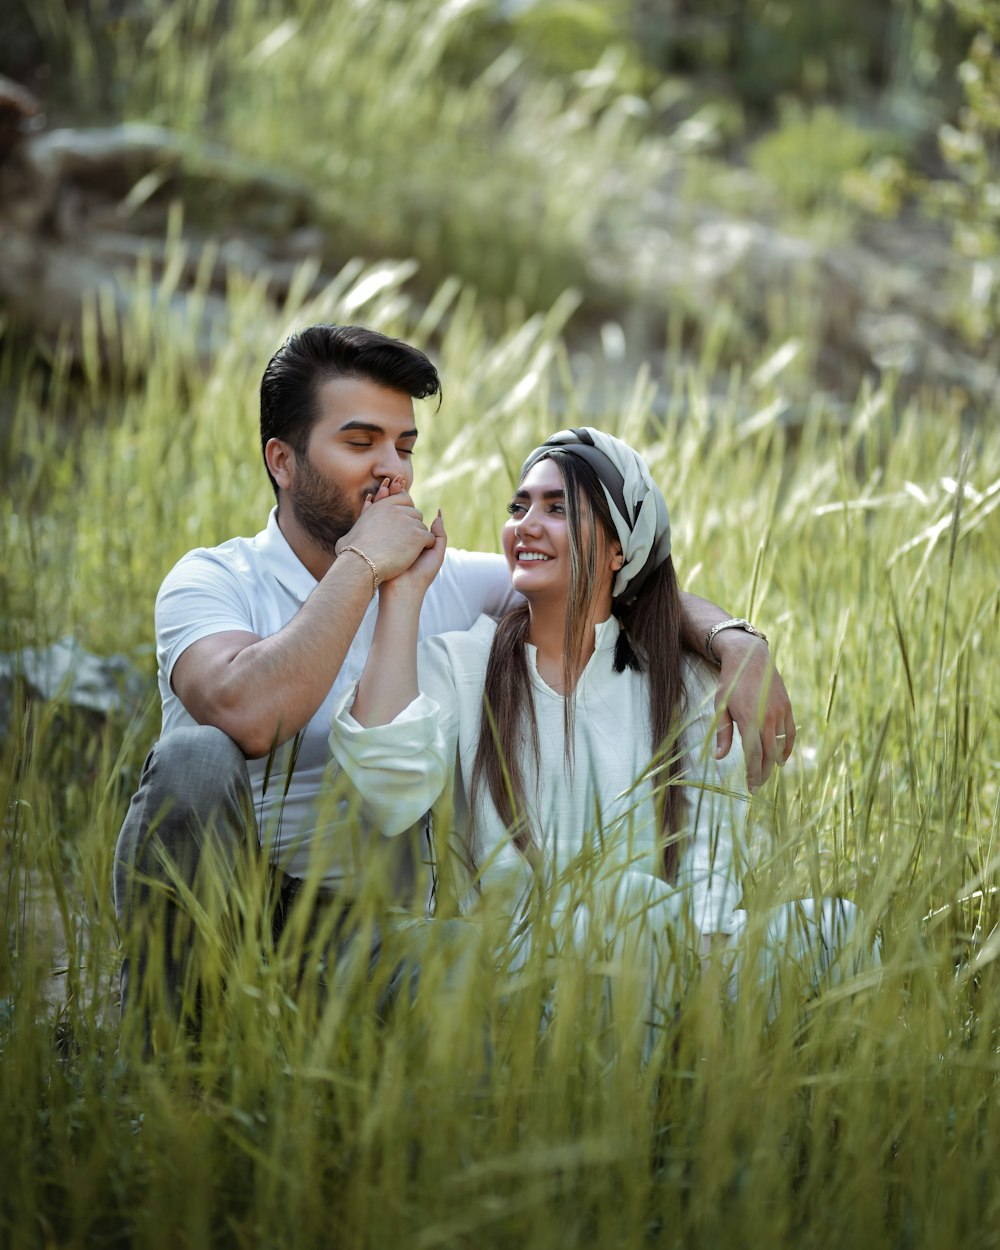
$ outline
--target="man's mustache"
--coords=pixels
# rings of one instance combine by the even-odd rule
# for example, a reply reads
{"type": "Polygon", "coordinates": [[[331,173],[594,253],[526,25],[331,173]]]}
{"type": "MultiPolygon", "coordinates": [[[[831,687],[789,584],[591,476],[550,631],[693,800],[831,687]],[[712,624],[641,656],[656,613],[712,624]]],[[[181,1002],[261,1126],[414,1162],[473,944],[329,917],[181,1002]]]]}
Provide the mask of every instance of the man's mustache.
{"type": "Polygon", "coordinates": [[[380,479],[372,485],[366,488],[362,492],[362,501],[363,503],[365,498],[374,498],[383,485],[383,480],[380,479]]]}

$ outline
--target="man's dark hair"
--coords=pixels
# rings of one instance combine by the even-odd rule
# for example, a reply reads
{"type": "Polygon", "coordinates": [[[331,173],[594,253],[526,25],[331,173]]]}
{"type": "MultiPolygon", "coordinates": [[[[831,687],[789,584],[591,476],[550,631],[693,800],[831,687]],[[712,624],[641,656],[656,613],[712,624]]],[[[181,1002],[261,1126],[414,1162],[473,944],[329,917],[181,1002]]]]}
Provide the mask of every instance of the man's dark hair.
{"type": "MultiPolygon", "coordinates": [[[[320,386],[337,376],[361,379],[419,400],[441,394],[440,378],[434,366],[421,350],[365,327],[318,324],[292,334],[268,362],[260,386],[260,430],[262,454],[270,438],[282,439],[301,455],[306,454],[311,430],[318,418],[317,395],[320,386]]],[[[267,470],[277,496],[277,483],[267,470]]]]}

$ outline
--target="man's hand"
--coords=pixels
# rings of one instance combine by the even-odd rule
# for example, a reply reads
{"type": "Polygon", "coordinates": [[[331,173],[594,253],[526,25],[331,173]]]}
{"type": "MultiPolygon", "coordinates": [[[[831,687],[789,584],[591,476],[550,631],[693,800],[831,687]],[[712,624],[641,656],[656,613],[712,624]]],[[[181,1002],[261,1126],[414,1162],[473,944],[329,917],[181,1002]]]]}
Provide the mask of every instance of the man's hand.
{"type": "Polygon", "coordinates": [[[348,546],[355,546],[375,564],[381,581],[389,581],[411,566],[423,551],[434,546],[436,540],[423,523],[422,514],[414,505],[401,479],[388,479],[381,484],[377,493],[365,500],[360,517],[352,528],[337,544],[338,553],[348,546]]]}
{"type": "MultiPolygon", "coordinates": [[[[247,631],[224,631],[195,641],[177,659],[172,672],[172,685],[189,713],[200,723],[216,725],[230,736],[249,758],[261,758],[299,732],[315,714],[330,691],[371,602],[372,575],[362,560],[335,560],[297,613],[277,633],[263,637],[247,631]]],[[[442,528],[440,536],[428,532],[401,479],[386,480],[372,499],[366,500],[360,518],[338,545],[353,544],[374,563],[381,577],[393,577],[413,564],[426,550],[444,542],[442,528]]]]}
{"type": "Polygon", "coordinates": [[[712,645],[722,661],[716,704],[720,720],[717,736],[716,759],[726,756],[732,745],[734,720],[739,729],[745,755],[748,787],[753,791],[766,781],[775,765],[782,766],[790,756],[794,745],[796,729],[790,700],[782,678],[773,665],[766,643],[755,637],[737,630],[727,630],[717,635],[712,645]]]}

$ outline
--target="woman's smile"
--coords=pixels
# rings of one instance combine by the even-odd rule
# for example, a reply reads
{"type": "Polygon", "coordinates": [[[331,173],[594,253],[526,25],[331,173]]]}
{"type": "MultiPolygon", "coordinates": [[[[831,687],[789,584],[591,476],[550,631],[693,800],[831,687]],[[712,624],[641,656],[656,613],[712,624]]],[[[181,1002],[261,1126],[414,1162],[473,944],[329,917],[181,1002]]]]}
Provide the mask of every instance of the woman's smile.
{"type": "Polygon", "coordinates": [[[570,577],[569,540],[564,483],[560,469],[552,459],[543,459],[531,468],[519,486],[508,508],[509,516],[503,531],[503,545],[514,588],[530,598],[533,594],[554,592],[562,598],[568,592],[570,577]]]}

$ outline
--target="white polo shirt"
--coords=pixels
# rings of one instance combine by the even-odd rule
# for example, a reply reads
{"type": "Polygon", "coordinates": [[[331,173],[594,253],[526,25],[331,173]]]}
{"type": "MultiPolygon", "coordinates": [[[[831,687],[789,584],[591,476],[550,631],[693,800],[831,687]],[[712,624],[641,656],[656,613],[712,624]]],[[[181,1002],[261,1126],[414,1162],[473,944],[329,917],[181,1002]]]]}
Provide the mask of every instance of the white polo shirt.
{"type": "MultiPolygon", "coordinates": [[[[213,548],[200,548],[186,554],[165,578],[156,599],[155,618],[159,687],[162,704],[162,735],[180,726],[196,724],[170,686],[174,664],[191,644],[216,633],[237,630],[269,637],[290,622],[318,583],[296,556],[280,531],[275,507],[265,529],[252,538],[236,538],[213,548]]],[[[328,744],[332,712],[339,695],[362,674],[372,639],[377,613],[377,596],[367,610],[332,688],[300,736],[277,751],[268,775],[266,759],[248,761],[262,845],[269,846],[272,860],[293,876],[304,876],[312,862],[325,885],[343,890],[364,865],[355,841],[356,822],[346,820],[354,792],[341,781],[328,744]]],[[[516,602],[503,556],[448,549],[443,566],[424,599],[419,628],[420,638],[471,627],[482,613],[498,617],[516,602]]]]}

